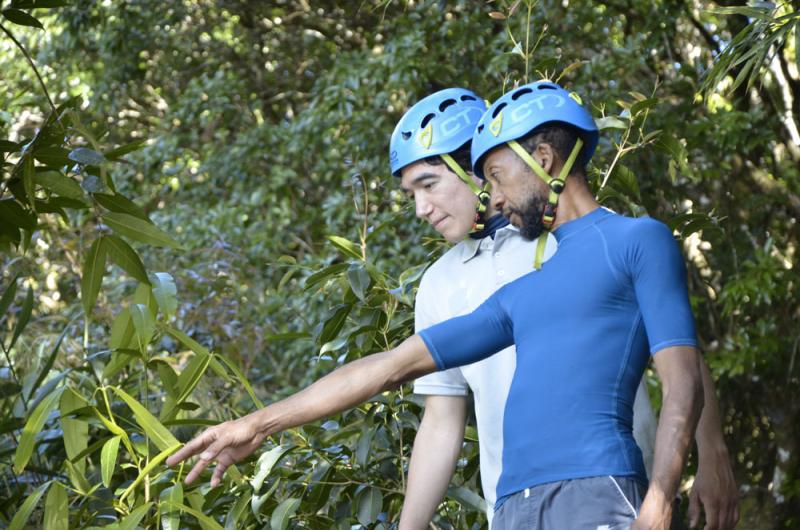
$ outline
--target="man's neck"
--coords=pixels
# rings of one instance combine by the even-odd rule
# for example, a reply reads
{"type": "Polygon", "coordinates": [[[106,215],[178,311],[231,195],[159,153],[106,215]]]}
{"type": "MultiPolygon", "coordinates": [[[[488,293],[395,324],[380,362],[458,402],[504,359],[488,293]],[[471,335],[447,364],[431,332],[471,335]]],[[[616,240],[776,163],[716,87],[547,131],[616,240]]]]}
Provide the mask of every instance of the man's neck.
{"type": "Polygon", "coordinates": [[[564,191],[560,194],[556,218],[553,230],[557,229],[561,225],[590,213],[600,206],[590,191],[583,176],[579,175],[570,175],[567,179],[564,191]]]}

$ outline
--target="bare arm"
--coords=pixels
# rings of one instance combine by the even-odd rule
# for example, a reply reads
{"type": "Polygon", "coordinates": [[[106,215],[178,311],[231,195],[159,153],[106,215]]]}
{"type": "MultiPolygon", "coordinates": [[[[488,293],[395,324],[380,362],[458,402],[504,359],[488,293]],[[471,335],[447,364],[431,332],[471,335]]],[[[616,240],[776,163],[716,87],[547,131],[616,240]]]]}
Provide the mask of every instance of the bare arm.
{"type": "Polygon", "coordinates": [[[217,464],[211,480],[211,485],[216,486],[229,466],[254,452],[268,435],[329,416],[363,402],[379,392],[397,387],[404,382],[437,370],[435,364],[423,340],[415,334],[393,350],[368,356],[340,367],[303,390],[283,400],[267,406],[240,419],[226,422],[206,430],[166,460],[169,465],[174,465],[201,452],[200,457],[186,478],[186,483],[193,482],[211,462],[216,460],[217,464]]]}
{"type": "Polygon", "coordinates": [[[738,504],[738,491],[736,487],[728,451],[723,436],[718,402],[712,378],[706,362],[701,359],[700,366],[704,391],[704,407],[697,427],[696,436],[698,451],[698,471],[691,491],[689,508],[690,526],[694,529],[699,523],[702,503],[706,516],[705,530],[730,530],[734,528],[739,519],[738,504]]]}
{"type": "Polygon", "coordinates": [[[409,467],[407,488],[398,530],[423,530],[427,528],[450,483],[463,440],[467,408],[467,398],[462,396],[439,396],[433,395],[426,398],[425,411],[416,437],[409,467]]]}
{"type": "Polygon", "coordinates": [[[662,381],[663,402],[656,437],[655,456],[650,484],[638,517],[631,529],[652,529],[667,530],[670,525],[673,501],[676,495],[681,474],[685,466],[690,445],[701,413],[703,401],[703,390],[698,353],[694,347],[677,346],[663,349],[655,354],[654,359],[656,369],[662,381]]]}

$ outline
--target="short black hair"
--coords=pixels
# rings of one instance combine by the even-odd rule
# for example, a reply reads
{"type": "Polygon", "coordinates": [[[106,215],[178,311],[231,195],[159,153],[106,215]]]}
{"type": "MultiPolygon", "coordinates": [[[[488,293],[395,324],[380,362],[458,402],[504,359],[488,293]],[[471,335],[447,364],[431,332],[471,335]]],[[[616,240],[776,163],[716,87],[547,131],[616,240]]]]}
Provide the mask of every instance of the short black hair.
{"type": "MultiPolygon", "coordinates": [[[[472,172],[471,157],[471,141],[469,141],[449,154],[454,160],[457,163],[467,172],[472,172]]],[[[434,155],[426,158],[423,160],[427,163],[434,166],[444,164],[444,160],[438,155],[434,155]]],[[[453,172],[451,168],[447,166],[448,170],[453,172]]]]}
{"type": "MultiPolygon", "coordinates": [[[[539,144],[545,143],[551,146],[554,150],[559,158],[561,163],[565,163],[569,157],[576,142],[581,136],[576,128],[568,124],[560,122],[551,122],[534,130],[522,138],[518,142],[528,153],[533,153],[539,144]]],[[[586,162],[585,157],[578,156],[570,173],[578,173],[586,177],[586,162]]]]}

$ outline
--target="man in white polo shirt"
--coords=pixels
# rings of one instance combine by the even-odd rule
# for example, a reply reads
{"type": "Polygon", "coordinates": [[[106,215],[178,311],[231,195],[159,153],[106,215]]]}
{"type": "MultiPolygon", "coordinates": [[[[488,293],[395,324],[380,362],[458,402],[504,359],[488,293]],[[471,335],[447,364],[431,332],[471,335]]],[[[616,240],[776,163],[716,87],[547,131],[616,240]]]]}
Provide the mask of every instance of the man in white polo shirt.
{"type": "MultiPolygon", "coordinates": [[[[414,199],[417,216],[431,224],[448,242],[456,244],[426,271],[417,294],[414,323],[417,331],[448,319],[471,312],[501,286],[531,271],[535,262],[545,262],[557,249],[552,234],[534,242],[523,239],[516,228],[489,206],[488,191],[470,171],[470,142],[474,128],[485,109],[483,100],[469,90],[454,88],[437,92],[414,105],[397,124],[390,143],[390,161],[393,174],[401,178],[402,188],[414,199]]],[[[425,411],[411,456],[407,489],[399,530],[426,529],[449,485],[462,444],[468,404],[468,390],[473,394],[479,437],[481,479],[490,525],[501,463],[505,401],[516,364],[514,346],[477,363],[424,376],[415,382],[415,392],[426,396],[425,411]]],[[[739,502],[720,426],[713,386],[707,384],[705,415],[698,430],[701,464],[693,493],[690,514],[694,523],[699,519],[700,502],[704,503],[709,528],[726,528],[715,524],[739,502]]],[[[639,387],[634,407],[634,435],[649,471],[653,456],[656,422],[644,384],[639,387]]]]}

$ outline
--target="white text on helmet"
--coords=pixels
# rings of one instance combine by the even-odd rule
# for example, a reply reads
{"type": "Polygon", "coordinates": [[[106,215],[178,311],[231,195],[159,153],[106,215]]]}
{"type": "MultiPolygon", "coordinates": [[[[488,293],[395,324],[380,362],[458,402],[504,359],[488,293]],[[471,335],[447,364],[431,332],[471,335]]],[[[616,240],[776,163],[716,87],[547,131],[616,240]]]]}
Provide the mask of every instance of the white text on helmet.
{"type": "Polygon", "coordinates": [[[564,98],[556,94],[543,94],[531,99],[515,108],[511,112],[511,117],[514,122],[525,120],[537,109],[532,108],[535,104],[539,111],[544,110],[545,106],[543,102],[549,99],[553,99],[555,100],[547,105],[548,106],[557,108],[562,106],[565,103],[564,98]]]}
{"type": "Polygon", "coordinates": [[[468,107],[457,114],[443,121],[440,126],[440,131],[445,137],[449,137],[472,123],[469,119],[469,113],[476,112],[479,118],[483,113],[476,107],[468,107]]]}

